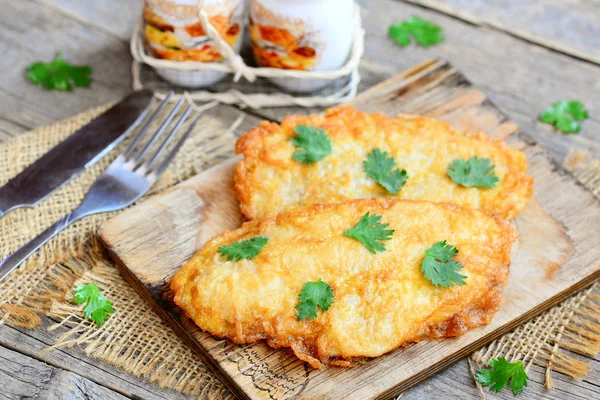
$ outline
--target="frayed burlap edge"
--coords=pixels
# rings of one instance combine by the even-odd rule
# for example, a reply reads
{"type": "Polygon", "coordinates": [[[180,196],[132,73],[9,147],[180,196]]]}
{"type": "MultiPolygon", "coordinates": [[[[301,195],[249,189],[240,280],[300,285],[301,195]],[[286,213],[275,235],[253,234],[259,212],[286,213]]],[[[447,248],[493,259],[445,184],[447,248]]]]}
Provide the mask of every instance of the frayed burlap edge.
{"type": "MultiPolygon", "coordinates": [[[[222,398],[232,396],[222,384],[162,321],[141,298],[119,275],[111,261],[105,258],[90,238],[91,234],[111,214],[106,214],[96,219],[89,219],[87,225],[71,228],[38,255],[1,285],[12,289],[12,298],[1,297],[10,290],[0,291],[0,323],[6,320],[23,326],[34,327],[39,325],[42,315],[47,312],[62,322],[52,329],[69,328],[48,351],[60,346],[79,345],[86,353],[164,387],[188,393],[199,393],[202,398],[222,398]],[[81,318],[81,307],[63,301],[75,284],[96,282],[113,302],[128,305],[118,309],[105,325],[97,327],[81,318]]],[[[600,345],[598,318],[600,312],[598,288],[594,287],[576,295],[539,317],[474,354],[471,359],[482,364],[491,358],[502,355],[525,360],[527,365],[539,361],[548,365],[547,384],[551,386],[551,370],[559,371],[578,379],[587,372],[587,364],[561,351],[565,349],[591,355],[596,353],[600,345]]],[[[208,119],[201,126],[210,127],[192,141],[191,148],[184,148],[172,168],[161,181],[156,190],[170,186],[230,156],[234,135],[217,121],[208,119]]],[[[61,140],[110,106],[105,105],[67,120],[33,131],[10,143],[0,145],[0,155],[28,154],[23,160],[9,159],[12,170],[7,173],[7,165],[0,162],[0,184],[61,140]],[[39,148],[27,151],[33,141],[39,148]]],[[[46,200],[57,214],[67,212],[79,202],[79,196],[111,160],[112,155],[46,200]],[[62,201],[53,201],[54,196],[62,201]]],[[[564,166],[597,195],[600,191],[600,173],[598,163],[582,152],[568,156],[564,166]]],[[[11,213],[17,220],[48,219],[43,204],[34,209],[42,212],[19,216],[21,209],[11,213]]],[[[2,254],[12,251],[18,243],[12,245],[0,247],[2,254]]]]}
{"type": "MultiPolygon", "coordinates": [[[[0,324],[7,321],[17,325],[32,328],[40,325],[42,315],[49,310],[53,301],[63,299],[65,291],[71,287],[73,281],[83,273],[82,269],[64,266],[61,262],[82,253],[86,241],[84,237],[77,237],[62,234],[45,246],[16,271],[7,277],[1,284],[0,299],[0,324]]],[[[0,144],[0,185],[4,184],[11,178],[73,132],[115,104],[108,103],[83,113],[55,123],[35,129],[8,142],[0,144]]],[[[59,202],[55,211],[46,214],[45,210],[21,209],[12,212],[0,219],[0,257],[4,257],[23,245],[30,239],[68,211],[64,209],[65,202],[59,202]]],[[[68,188],[63,187],[44,202],[55,205],[60,197],[71,192],[68,188]]]]}
{"type": "MultiPolygon", "coordinates": [[[[471,372],[476,373],[472,361],[480,365],[485,365],[489,359],[502,356],[512,360],[523,360],[528,368],[534,361],[546,365],[546,383],[549,388],[553,385],[551,371],[558,371],[579,380],[588,372],[588,364],[564,352],[568,350],[592,356],[597,353],[600,346],[600,285],[597,284],[581,292],[472,355],[470,360],[471,372]]],[[[159,335],[169,335],[162,344],[164,350],[151,349],[152,354],[158,354],[161,360],[166,350],[178,356],[165,359],[161,366],[163,370],[174,371],[170,376],[155,373],[152,366],[144,364],[144,350],[139,347],[133,350],[122,342],[127,342],[124,332],[130,335],[149,329],[144,316],[140,321],[133,313],[124,313],[133,327],[126,329],[119,324],[89,330],[89,322],[82,321],[80,307],[56,302],[52,310],[53,315],[63,320],[63,325],[70,326],[70,331],[60,338],[56,345],[82,345],[88,354],[137,374],[143,373],[149,380],[162,386],[184,391],[188,393],[200,392],[202,398],[229,396],[227,389],[210,374],[210,379],[197,381],[182,371],[196,371],[192,376],[203,376],[208,373],[200,361],[193,354],[185,353],[187,348],[180,349],[181,342],[153,313],[152,328],[159,331],[159,335]]],[[[117,270],[100,266],[84,276],[83,282],[94,281],[94,276],[99,276],[99,283],[113,275],[118,277],[117,270]]],[[[599,175],[589,174],[589,168],[579,171],[574,169],[572,157],[565,161],[576,177],[584,182],[594,182],[599,175]]],[[[111,290],[132,291],[128,296],[140,297],[121,279],[115,279],[107,292],[110,297],[111,290]]],[[[587,159],[579,154],[580,159],[587,159]]],[[[483,398],[484,393],[479,386],[483,398]]]]}
{"type": "MultiPolygon", "coordinates": [[[[594,357],[600,350],[600,283],[595,283],[591,287],[576,294],[538,317],[488,345],[472,355],[470,359],[471,372],[475,377],[476,370],[472,365],[471,360],[479,366],[486,365],[491,358],[504,357],[511,361],[523,361],[527,370],[535,362],[545,366],[545,384],[548,389],[553,388],[552,371],[557,371],[578,380],[582,379],[589,371],[589,364],[564,351],[567,350],[574,353],[594,357]]],[[[570,151],[562,165],[600,200],[600,162],[591,158],[588,153],[580,151],[570,151]]],[[[485,398],[481,386],[477,383],[483,398],[485,398]]]]}
{"type": "MultiPolygon", "coordinates": [[[[53,300],[64,300],[64,293],[86,269],[80,265],[76,267],[64,262],[87,252],[86,247],[97,228],[115,213],[104,213],[90,216],[77,222],[54,238],[17,270],[10,274],[0,285],[0,324],[7,321],[16,325],[32,328],[40,325],[42,316],[50,309],[53,300]]],[[[35,207],[17,209],[0,218],[0,259],[6,256],[25,244],[29,240],[76,207],[83,198],[89,187],[127,143],[126,141],[70,182],[60,188],[35,207]]],[[[149,195],[179,182],[231,156],[235,138],[229,126],[224,126],[220,119],[207,114],[200,119],[196,128],[166,172],[149,195]]],[[[72,133],[109,108],[114,103],[109,103],[65,120],[39,128],[0,145],[0,186],[72,133]]]]}
{"type": "MultiPolygon", "coordinates": [[[[99,328],[82,316],[82,306],[66,302],[54,302],[50,315],[60,320],[59,324],[52,326],[51,331],[67,326],[68,330],[59,337],[55,345],[45,350],[45,353],[62,346],[77,346],[84,349],[86,354],[128,371],[138,377],[142,376],[150,382],[155,383],[161,387],[175,390],[188,394],[198,394],[201,399],[228,399],[233,397],[224,385],[201,361],[192,351],[161,319],[135,290],[124,281],[111,261],[107,259],[98,245],[91,249],[87,256],[71,260],[71,264],[93,265],[93,268],[85,272],[80,279],[75,281],[74,285],[93,283],[97,284],[103,294],[118,306],[108,320],[99,328]]],[[[67,300],[71,300],[71,295],[67,294],[67,300]]]]}
{"type": "MultiPolygon", "coordinates": [[[[50,242],[24,265],[7,277],[0,285],[0,324],[6,322],[31,328],[39,326],[45,313],[62,321],[54,329],[67,327],[66,331],[48,351],[60,346],[78,345],[89,355],[121,368],[137,376],[142,376],[162,387],[189,393],[199,393],[202,398],[211,399],[227,398],[231,396],[221,382],[208,371],[202,362],[163,322],[142,299],[119,275],[111,260],[103,254],[94,237],[97,228],[115,212],[88,217],[68,228],[50,242]],[[96,282],[103,290],[109,299],[119,305],[113,317],[100,328],[81,319],[81,308],[64,302],[69,298],[72,288],[80,282],[96,282]]],[[[0,257],[9,254],[79,204],[89,187],[127,143],[126,141],[115,150],[32,209],[17,209],[0,219],[0,257]]],[[[203,116],[169,168],[147,196],[174,185],[232,156],[235,138],[234,131],[242,122],[243,114],[232,124],[208,112],[203,116]]],[[[69,135],[112,105],[107,104],[71,118],[35,130],[9,142],[0,144],[0,185],[4,183],[69,135]]]]}
{"type": "Polygon", "coordinates": [[[596,284],[590,288],[575,295],[536,318],[488,345],[472,355],[471,359],[479,365],[486,365],[491,358],[504,357],[511,362],[523,361],[527,370],[535,362],[546,365],[546,384],[549,389],[551,385],[551,371],[554,370],[579,380],[588,372],[588,364],[571,356],[563,351],[565,349],[592,356],[596,354],[600,348],[600,286],[596,284]]]}

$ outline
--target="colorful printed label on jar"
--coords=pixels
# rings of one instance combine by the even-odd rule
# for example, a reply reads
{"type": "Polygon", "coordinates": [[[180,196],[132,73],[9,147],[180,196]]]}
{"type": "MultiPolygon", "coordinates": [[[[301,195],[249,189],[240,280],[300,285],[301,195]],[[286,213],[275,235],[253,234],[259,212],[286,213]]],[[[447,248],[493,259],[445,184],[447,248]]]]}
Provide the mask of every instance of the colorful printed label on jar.
{"type": "MultiPolygon", "coordinates": [[[[150,50],[155,57],[177,61],[221,62],[223,57],[215,48],[212,41],[207,35],[198,17],[197,0],[146,0],[144,8],[144,37],[150,50]]],[[[224,40],[234,48],[239,48],[243,24],[244,0],[206,0],[204,4],[204,9],[207,13],[210,22],[224,40]]]]}
{"type": "Polygon", "coordinates": [[[252,0],[250,7],[250,35],[254,57],[260,66],[283,69],[304,70],[311,70],[319,63],[320,53],[325,49],[325,44],[319,37],[319,32],[311,29],[310,23],[301,19],[291,19],[276,14],[264,6],[257,0],[252,0]]]}

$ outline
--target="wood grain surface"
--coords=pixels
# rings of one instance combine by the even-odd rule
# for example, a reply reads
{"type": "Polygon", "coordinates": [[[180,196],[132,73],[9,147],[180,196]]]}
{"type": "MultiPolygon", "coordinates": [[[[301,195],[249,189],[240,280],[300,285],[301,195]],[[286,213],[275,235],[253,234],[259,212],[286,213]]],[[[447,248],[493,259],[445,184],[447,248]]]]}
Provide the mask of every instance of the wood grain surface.
{"type": "MultiPolygon", "coordinates": [[[[190,396],[171,390],[160,388],[131,374],[125,373],[116,367],[99,361],[85,354],[79,346],[64,347],[48,353],[43,353],[48,347],[54,345],[58,337],[68,331],[67,326],[51,330],[47,329],[59,321],[46,320],[44,324],[35,330],[20,327],[5,325],[0,330],[0,349],[10,349],[19,352],[24,358],[14,358],[13,362],[20,365],[22,369],[27,369],[31,359],[42,363],[48,367],[52,367],[59,371],[70,371],[82,379],[93,382],[115,394],[119,394],[128,398],[150,400],[188,400],[190,396]]],[[[9,396],[10,399],[36,399],[37,392],[22,390],[19,396],[9,396]]],[[[0,375],[4,374],[11,375],[6,369],[8,365],[0,362],[0,375]]],[[[37,380],[44,380],[43,376],[38,376],[37,380]]]]}
{"type": "Polygon", "coordinates": [[[123,400],[127,398],[121,395],[71,372],[56,368],[13,351],[0,347],[0,362],[3,366],[0,376],[2,398],[12,398],[27,399],[36,398],[50,400],[61,400],[65,399],[74,400],[96,399],[115,400],[123,400]]]}
{"type": "Polygon", "coordinates": [[[262,342],[238,347],[227,340],[218,340],[201,331],[173,305],[167,284],[176,270],[213,235],[223,230],[237,228],[242,220],[232,186],[232,171],[237,159],[233,159],[191,179],[171,190],[131,209],[106,223],[99,234],[120,266],[125,277],[152,303],[165,319],[232,388],[240,398],[265,399],[301,398],[305,399],[320,398],[343,399],[390,398],[510,330],[600,277],[600,269],[596,262],[599,255],[600,237],[592,235],[593,227],[600,225],[600,206],[594,197],[578,185],[547,158],[544,150],[520,132],[516,124],[507,118],[455,68],[445,61],[432,59],[374,87],[359,96],[355,103],[358,108],[390,114],[418,113],[446,120],[457,128],[485,132],[525,152],[535,181],[535,196],[515,222],[520,234],[511,269],[511,280],[505,292],[506,302],[490,325],[471,331],[456,339],[424,342],[388,354],[351,369],[331,368],[312,370],[288,351],[272,349],[262,342]]]}
{"type": "MultiPolygon", "coordinates": [[[[572,147],[587,151],[600,158],[600,103],[597,98],[600,81],[600,63],[571,56],[571,48],[586,52],[590,42],[594,46],[595,37],[584,24],[563,25],[557,30],[556,17],[562,21],[598,17],[599,0],[464,1],[460,0],[406,2],[395,0],[358,0],[364,6],[363,23],[366,30],[366,53],[360,65],[363,90],[425,59],[438,56],[451,60],[456,65],[529,135],[545,147],[552,158],[560,162],[572,147]],[[441,25],[447,38],[446,43],[426,49],[415,46],[400,49],[386,36],[387,25],[413,14],[432,20],[441,25]],[[551,102],[566,98],[580,98],[590,109],[590,120],[586,121],[580,135],[562,135],[536,120],[539,110],[551,102]],[[519,12],[523,7],[541,9],[540,14],[519,12]],[[435,8],[433,2],[449,4],[446,8],[435,8]],[[555,10],[551,15],[542,10],[548,6],[555,10]],[[563,48],[556,49],[556,34],[563,48]]],[[[26,131],[124,96],[131,89],[128,42],[133,24],[140,18],[142,0],[105,0],[101,2],[89,0],[0,0],[0,49],[3,55],[0,64],[5,72],[0,81],[0,141],[20,136],[26,131]],[[62,93],[43,90],[27,82],[23,70],[32,61],[50,59],[61,50],[66,58],[91,65],[103,78],[95,81],[91,88],[62,93]]],[[[191,399],[195,397],[161,389],[143,379],[87,356],[78,347],[66,348],[46,354],[41,353],[44,348],[53,344],[62,332],[45,330],[54,321],[44,318],[44,326],[34,330],[0,324],[0,348],[11,349],[25,356],[15,361],[28,369],[27,360],[35,359],[88,378],[110,390],[130,398],[191,399]]],[[[534,364],[529,371],[530,385],[518,399],[550,399],[555,400],[600,398],[600,357],[572,355],[590,364],[590,372],[582,381],[575,381],[557,371],[552,372],[555,390],[545,389],[545,368],[534,364]]],[[[439,397],[481,399],[469,371],[468,360],[464,359],[404,393],[402,400],[421,400],[439,397]]],[[[299,108],[252,111],[260,117],[277,120],[286,113],[306,112],[299,108]]],[[[485,392],[487,399],[514,399],[511,391],[485,392]]],[[[20,396],[35,398],[33,385],[30,392],[23,391],[20,396]]],[[[6,364],[0,363],[0,374],[8,368],[6,364]]]]}
{"type": "Polygon", "coordinates": [[[596,0],[544,0],[544,2],[503,0],[404,0],[410,3],[442,12],[478,26],[487,26],[560,52],[589,61],[600,63],[600,48],[596,39],[600,36],[600,25],[598,21],[600,14],[600,2],[596,0]],[[567,8],[571,12],[564,12],[567,8]]]}

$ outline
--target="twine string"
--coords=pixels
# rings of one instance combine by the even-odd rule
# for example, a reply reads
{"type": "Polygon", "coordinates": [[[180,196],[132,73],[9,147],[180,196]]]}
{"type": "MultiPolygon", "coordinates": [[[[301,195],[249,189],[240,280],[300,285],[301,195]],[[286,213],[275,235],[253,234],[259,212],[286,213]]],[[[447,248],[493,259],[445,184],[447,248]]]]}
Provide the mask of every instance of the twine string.
{"type": "Polygon", "coordinates": [[[143,27],[141,23],[133,32],[130,43],[130,50],[133,57],[132,70],[132,85],[134,90],[140,90],[144,88],[141,78],[141,65],[145,64],[158,69],[167,69],[185,72],[220,71],[233,74],[233,83],[238,82],[243,77],[250,82],[256,82],[258,77],[267,78],[279,78],[303,80],[324,80],[333,81],[344,78],[348,78],[348,82],[342,87],[330,94],[320,94],[304,96],[280,92],[272,93],[244,93],[233,88],[222,92],[213,92],[205,90],[197,90],[190,92],[189,97],[198,102],[217,101],[224,104],[238,104],[243,106],[257,109],[267,107],[296,106],[305,107],[324,107],[347,102],[353,99],[356,95],[360,78],[358,71],[360,60],[364,52],[364,40],[365,32],[362,26],[360,7],[355,6],[354,21],[353,42],[348,60],[342,67],[331,71],[312,71],[290,70],[263,67],[259,68],[248,66],[239,54],[223,39],[212,25],[206,12],[203,8],[204,0],[199,0],[197,4],[199,19],[206,33],[212,40],[215,48],[224,58],[226,62],[175,61],[156,58],[146,53],[142,36],[143,27]]]}

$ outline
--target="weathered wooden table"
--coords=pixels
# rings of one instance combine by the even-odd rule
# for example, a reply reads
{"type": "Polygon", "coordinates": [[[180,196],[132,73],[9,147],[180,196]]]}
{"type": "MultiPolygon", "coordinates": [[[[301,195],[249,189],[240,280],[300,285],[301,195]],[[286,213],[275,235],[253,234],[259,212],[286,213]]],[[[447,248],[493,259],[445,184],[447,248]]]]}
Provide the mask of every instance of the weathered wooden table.
{"type": "MultiPolygon", "coordinates": [[[[503,0],[361,0],[365,7],[363,22],[367,31],[365,55],[361,67],[363,89],[424,60],[438,56],[450,60],[531,136],[547,147],[557,160],[562,160],[570,148],[579,148],[600,158],[600,0],[537,0],[525,1],[503,0]],[[412,46],[402,50],[387,38],[387,27],[394,21],[412,15],[418,15],[436,22],[444,28],[446,43],[428,49],[412,46]],[[564,99],[579,99],[589,107],[590,117],[580,134],[565,136],[538,122],[537,117],[541,109],[553,102],[564,99]]],[[[35,127],[72,115],[108,101],[118,99],[131,90],[129,39],[131,29],[139,17],[142,0],[20,0],[0,0],[0,129],[0,140],[7,140],[35,127]],[[94,88],[67,93],[45,91],[27,82],[24,77],[24,67],[34,61],[51,59],[59,50],[72,62],[92,65],[94,69],[94,88]]],[[[46,327],[53,322],[48,320],[42,327],[32,330],[6,325],[0,326],[0,397],[11,399],[31,398],[70,399],[186,399],[190,397],[165,390],[86,356],[76,348],[58,350],[42,357],[40,351],[53,343],[60,331],[47,332],[46,327]]],[[[600,398],[600,356],[590,360],[590,372],[583,381],[577,382],[554,371],[554,391],[543,389],[543,367],[534,365],[530,372],[530,384],[520,399],[585,399],[600,398]]],[[[405,393],[403,399],[453,398],[480,398],[470,374],[467,361],[463,360],[405,393]]],[[[248,120],[279,117],[292,109],[253,111],[248,120]]],[[[487,399],[514,398],[509,391],[493,394],[486,391],[487,399]]]]}

